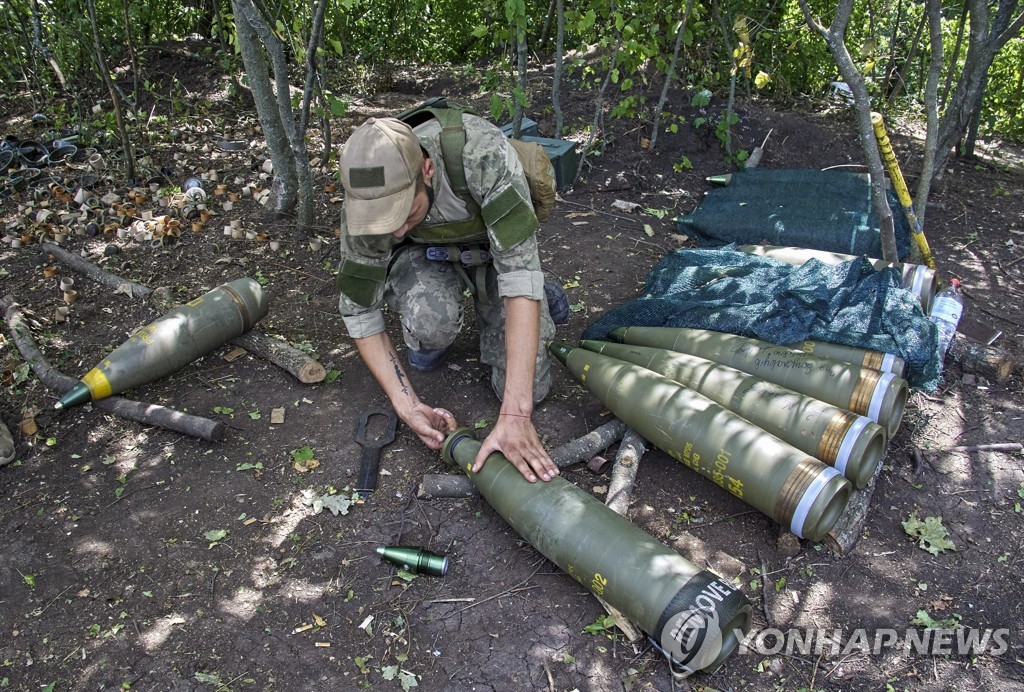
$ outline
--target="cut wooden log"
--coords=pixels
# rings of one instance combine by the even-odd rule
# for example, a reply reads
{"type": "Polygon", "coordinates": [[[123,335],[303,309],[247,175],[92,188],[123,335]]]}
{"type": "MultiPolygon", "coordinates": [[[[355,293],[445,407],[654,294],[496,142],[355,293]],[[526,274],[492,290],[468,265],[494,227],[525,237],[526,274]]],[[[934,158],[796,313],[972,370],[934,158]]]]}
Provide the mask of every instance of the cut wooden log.
{"type": "Polygon", "coordinates": [[[946,356],[947,360],[952,360],[959,364],[965,373],[977,374],[998,383],[1004,383],[1011,375],[1015,364],[1012,356],[1005,351],[994,346],[987,346],[973,342],[957,334],[946,356]]]}
{"type": "Polygon", "coordinates": [[[322,364],[282,340],[267,335],[263,333],[252,330],[231,340],[230,343],[240,346],[283,369],[304,384],[312,384],[324,381],[326,377],[326,370],[322,364]]]}
{"type": "MultiPolygon", "coordinates": [[[[165,407],[113,396],[93,402],[93,406],[116,416],[144,424],[151,425],[210,441],[223,441],[227,429],[224,423],[184,413],[165,407]]],[[[10,330],[15,344],[40,381],[60,394],[64,394],[78,384],[79,380],[63,374],[53,368],[39,349],[32,336],[23,311],[11,296],[5,296],[0,302],[0,310],[10,330]]]]}
{"type": "Polygon", "coordinates": [[[850,498],[844,511],[835,524],[822,541],[831,551],[840,556],[848,555],[852,551],[860,537],[866,522],[871,499],[883,464],[879,464],[873,477],[863,489],[852,491],[850,498]]]}
{"type": "MultiPolygon", "coordinates": [[[[613,467],[605,505],[621,516],[626,517],[640,461],[647,448],[646,440],[631,428],[627,428],[620,444],[613,467]]],[[[598,598],[602,605],[611,616],[618,627],[633,644],[643,638],[642,631],[622,613],[602,599],[598,598]]]]}
{"type": "Polygon", "coordinates": [[[626,516],[640,461],[647,448],[646,440],[631,428],[627,428],[619,447],[612,471],[606,502],[607,506],[621,516],[626,516]]]}

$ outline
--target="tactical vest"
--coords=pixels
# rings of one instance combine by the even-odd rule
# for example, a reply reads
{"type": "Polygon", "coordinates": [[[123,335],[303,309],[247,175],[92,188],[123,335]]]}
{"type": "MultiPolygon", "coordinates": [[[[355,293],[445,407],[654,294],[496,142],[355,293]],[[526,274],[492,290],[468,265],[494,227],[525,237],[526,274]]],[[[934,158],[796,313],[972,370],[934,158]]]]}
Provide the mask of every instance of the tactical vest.
{"type": "MultiPolygon", "coordinates": [[[[510,186],[482,209],[470,192],[465,173],[463,154],[467,139],[462,120],[462,112],[472,112],[464,108],[445,105],[443,99],[433,99],[395,116],[414,128],[434,117],[441,126],[439,142],[445,173],[453,192],[466,206],[471,216],[465,220],[431,225],[421,224],[405,235],[414,243],[445,246],[449,249],[448,255],[456,262],[462,253],[455,251],[460,246],[467,246],[472,256],[480,257],[489,239],[486,228],[491,227],[498,249],[507,249],[526,239],[538,229],[539,223],[530,204],[526,203],[514,187],[510,186]]],[[[378,287],[387,280],[387,268],[367,265],[351,257],[345,260],[339,270],[336,283],[341,292],[357,304],[367,307],[373,303],[378,287]]]]}

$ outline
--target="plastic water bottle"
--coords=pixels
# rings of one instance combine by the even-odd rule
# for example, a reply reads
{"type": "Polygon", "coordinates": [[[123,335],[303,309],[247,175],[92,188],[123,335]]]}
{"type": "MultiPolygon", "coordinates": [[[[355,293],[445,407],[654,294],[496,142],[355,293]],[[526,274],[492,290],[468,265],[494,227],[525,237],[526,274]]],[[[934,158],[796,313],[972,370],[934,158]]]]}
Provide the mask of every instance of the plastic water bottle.
{"type": "Polygon", "coordinates": [[[963,297],[960,287],[960,282],[956,279],[951,279],[948,286],[939,291],[934,298],[929,318],[938,328],[938,344],[940,371],[944,363],[944,359],[953,339],[963,311],[963,297]]]}

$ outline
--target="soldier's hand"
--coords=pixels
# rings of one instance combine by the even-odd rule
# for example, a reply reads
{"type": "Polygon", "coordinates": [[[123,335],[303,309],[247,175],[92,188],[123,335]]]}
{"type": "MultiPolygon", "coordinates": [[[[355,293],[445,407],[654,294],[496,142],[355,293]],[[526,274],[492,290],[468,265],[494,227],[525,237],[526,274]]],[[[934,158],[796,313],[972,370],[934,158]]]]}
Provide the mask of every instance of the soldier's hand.
{"type": "Polygon", "coordinates": [[[484,441],[474,461],[473,471],[478,472],[483,466],[488,455],[499,450],[520,472],[529,482],[536,482],[539,478],[547,482],[561,473],[544,448],[530,418],[524,416],[501,414],[493,430],[484,441]]]}
{"type": "Polygon", "coordinates": [[[441,449],[447,434],[453,432],[457,427],[457,423],[452,413],[442,408],[433,408],[422,403],[418,403],[407,415],[403,416],[403,420],[428,448],[435,450],[441,449]]]}

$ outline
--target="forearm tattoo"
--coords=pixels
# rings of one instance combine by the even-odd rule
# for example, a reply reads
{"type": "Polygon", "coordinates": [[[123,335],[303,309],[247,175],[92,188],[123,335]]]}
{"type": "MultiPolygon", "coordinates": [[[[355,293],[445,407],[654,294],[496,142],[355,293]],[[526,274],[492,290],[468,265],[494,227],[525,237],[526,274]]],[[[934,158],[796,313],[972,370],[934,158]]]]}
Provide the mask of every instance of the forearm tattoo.
{"type": "Polygon", "coordinates": [[[394,370],[397,379],[400,385],[402,393],[408,396],[409,394],[409,389],[402,369],[396,357],[396,354],[392,352],[388,356],[394,370]]]}

